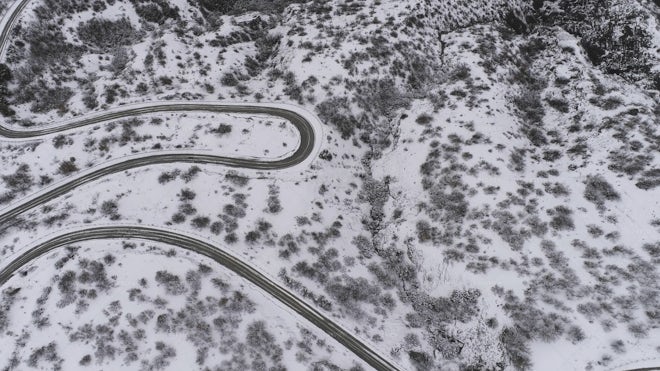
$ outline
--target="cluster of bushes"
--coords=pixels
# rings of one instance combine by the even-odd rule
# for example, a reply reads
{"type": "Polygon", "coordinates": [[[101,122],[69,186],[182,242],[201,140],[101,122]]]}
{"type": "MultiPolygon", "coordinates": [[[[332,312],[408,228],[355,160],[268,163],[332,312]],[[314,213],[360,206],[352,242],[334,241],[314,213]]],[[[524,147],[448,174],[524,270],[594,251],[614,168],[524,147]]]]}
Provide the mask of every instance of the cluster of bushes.
{"type": "Polygon", "coordinates": [[[141,35],[138,31],[134,29],[129,19],[124,17],[113,21],[108,19],[100,18],[93,18],[83,23],[79,24],[77,30],[78,36],[82,42],[90,45],[104,52],[108,52],[120,47],[130,45],[136,43],[141,35]]]}
{"type": "Polygon", "coordinates": [[[646,22],[638,22],[646,16],[634,3],[628,3],[617,0],[589,0],[583,1],[553,0],[554,6],[537,7],[537,17],[542,23],[561,26],[569,32],[577,36],[588,57],[595,66],[600,66],[605,72],[619,75],[637,80],[643,78],[649,77],[649,72],[654,65],[653,58],[649,52],[652,37],[646,28],[646,22]]]}
{"type": "Polygon", "coordinates": [[[57,346],[55,342],[51,342],[44,346],[34,349],[30,355],[27,362],[28,366],[33,367],[40,367],[42,361],[46,361],[50,364],[51,363],[54,370],[61,370],[64,359],[60,357],[57,351],[57,346]]]}
{"type": "Polygon", "coordinates": [[[347,97],[332,97],[316,106],[316,110],[321,120],[325,123],[334,126],[340,132],[342,139],[348,139],[353,135],[355,130],[361,128],[361,122],[353,115],[351,107],[347,97]]]}
{"type": "MultiPolygon", "coordinates": [[[[25,42],[29,45],[30,63],[42,69],[47,65],[62,63],[63,61],[76,60],[81,52],[79,48],[67,42],[60,26],[54,25],[48,22],[32,22],[27,28],[25,32],[25,42]]],[[[53,20],[49,15],[48,21],[53,20]]]]}
{"type": "Polygon", "coordinates": [[[209,131],[212,133],[214,133],[218,135],[218,136],[222,136],[228,134],[232,132],[232,126],[227,124],[221,123],[220,123],[217,128],[214,128],[209,131]]]}
{"type": "Polygon", "coordinates": [[[272,183],[269,187],[269,195],[267,201],[267,207],[266,211],[272,214],[278,214],[282,209],[281,202],[279,198],[279,187],[272,183]]]}
{"type": "Polygon", "coordinates": [[[163,286],[165,288],[165,292],[170,295],[180,295],[186,292],[187,288],[183,284],[179,276],[175,274],[170,273],[166,271],[157,271],[155,278],[156,282],[163,286]]]}
{"type": "Polygon", "coordinates": [[[68,101],[74,94],[73,90],[67,86],[59,86],[51,88],[42,85],[40,89],[35,90],[35,96],[30,108],[31,111],[37,113],[43,113],[56,110],[60,113],[63,113],[67,111],[68,101]]]}
{"type": "Polygon", "coordinates": [[[371,113],[377,118],[391,118],[399,109],[406,109],[410,107],[411,96],[407,93],[399,88],[394,80],[389,77],[384,79],[376,79],[367,81],[363,81],[360,85],[356,87],[356,96],[360,107],[366,111],[371,113]]]}
{"type": "Polygon", "coordinates": [[[9,105],[10,92],[7,85],[13,78],[10,68],[4,63],[0,63],[0,114],[6,117],[15,115],[15,112],[9,105]]]}
{"type": "Polygon", "coordinates": [[[176,169],[170,172],[164,172],[159,175],[158,180],[159,184],[164,184],[170,182],[178,177],[186,183],[192,181],[201,170],[197,165],[193,165],[185,172],[180,171],[182,170],[176,169]]]}
{"type": "MultiPolygon", "coordinates": [[[[53,15],[69,14],[87,11],[92,5],[93,7],[95,2],[88,0],[43,0],[40,5],[34,10],[39,19],[49,20],[53,18],[53,15]]],[[[106,0],[108,4],[113,4],[115,0],[106,0]]],[[[98,7],[101,5],[95,5],[98,7]]]]}
{"type": "Polygon", "coordinates": [[[179,11],[178,7],[170,5],[168,1],[164,0],[131,0],[135,7],[137,14],[143,19],[148,22],[154,22],[152,23],[162,24],[169,19],[175,20],[179,19],[179,11]]]}
{"type": "Polygon", "coordinates": [[[379,180],[372,177],[367,177],[363,182],[362,187],[358,196],[358,201],[368,203],[370,206],[369,216],[362,219],[362,221],[366,228],[368,230],[374,235],[378,233],[383,227],[383,220],[385,216],[384,207],[390,196],[390,190],[389,186],[390,182],[389,176],[382,180],[379,180]]]}
{"type": "Polygon", "coordinates": [[[21,164],[12,175],[3,175],[1,178],[10,192],[22,193],[26,192],[31,188],[34,183],[34,179],[31,173],[29,165],[25,164],[21,164]]]}
{"type": "Polygon", "coordinates": [[[79,170],[79,169],[75,162],[77,160],[73,157],[72,157],[68,160],[62,161],[59,166],[58,168],[58,172],[66,176],[71,174],[79,170]]]}

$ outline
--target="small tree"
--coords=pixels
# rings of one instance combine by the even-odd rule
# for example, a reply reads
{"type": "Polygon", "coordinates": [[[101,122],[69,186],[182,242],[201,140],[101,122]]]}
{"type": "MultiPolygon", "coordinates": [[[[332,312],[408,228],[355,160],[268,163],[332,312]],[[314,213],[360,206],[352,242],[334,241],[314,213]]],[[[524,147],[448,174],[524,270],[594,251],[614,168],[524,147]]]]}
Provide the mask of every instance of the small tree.
{"type": "Polygon", "coordinates": [[[71,174],[79,170],[76,164],[75,163],[76,159],[72,156],[69,160],[61,162],[59,166],[59,173],[60,173],[66,176],[71,174]]]}

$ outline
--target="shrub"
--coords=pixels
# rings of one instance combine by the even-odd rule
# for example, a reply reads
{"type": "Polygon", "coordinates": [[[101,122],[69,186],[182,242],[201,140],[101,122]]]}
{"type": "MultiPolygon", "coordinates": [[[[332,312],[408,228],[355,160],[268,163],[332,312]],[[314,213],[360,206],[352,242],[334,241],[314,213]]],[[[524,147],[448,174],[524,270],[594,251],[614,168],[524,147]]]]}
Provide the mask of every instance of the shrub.
{"type": "Polygon", "coordinates": [[[219,135],[220,136],[231,133],[232,129],[232,126],[227,124],[221,123],[220,123],[217,128],[209,130],[211,131],[211,132],[219,135]]]}
{"type": "Polygon", "coordinates": [[[101,206],[101,212],[104,216],[108,216],[111,220],[117,220],[121,217],[118,213],[118,206],[116,201],[112,200],[107,200],[109,201],[104,201],[101,206]]]}
{"type": "Polygon", "coordinates": [[[242,187],[246,186],[249,182],[249,178],[244,176],[239,175],[237,172],[232,170],[233,171],[228,171],[225,176],[225,180],[226,180],[235,185],[235,186],[242,187]]]}
{"type": "Polygon", "coordinates": [[[212,223],[210,227],[210,230],[213,234],[218,235],[221,233],[224,226],[222,222],[218,221],[216,221],[212,223]]]}
{"type": "Polygon", "coordinates": [[[190,201],[194,200],[196,196],[196,193],[192,190],[188,188],[185,188],[180,191],[179,195],[179,200],[183,202],[190,201]]]}
{"type": "Polygon", "coordinates": [[[426,114],[420,114],[415,121],[416,123],[421,125],[425,125],[433,121],[433,116],[426,114]]]}
{"type": "Polygon", "coordinates": [[[644,244],[642,247],[651,257],[656,258],[660,258],[660,241],[658,241],[653,244],[649,243],[644,244]]]}
{"type": "Polygon", "coordinates": [[[6,176],[2,176],[2,179],[9,190],[13,192],[26,192],[33,186],[34,180],[30,172],[29,165],[25,164],[21,164],[14,173],[14,174],[6,176]]]}
{"type": "Polygon", "coordinates": [[[595,204],[600,209],[604,208],[605,201],[617,201],[621,198],[619,194],[601,175],[592,175],[587,178],[584,194],[586,200],[595,204]]]}
{"type": "Polygon", "coordinates": [[[560,151],[556,150],[545,150],[543,153],[543,158],[544,160],[549,162],[553,162],[561,158],[562,157],[562,153],[560,151]]]}
{"type": "Polygon", "coordinates": [[[546,182],[548,183],[543,183],[545,192],[549,193],[556,197],[565,196],[566,196],[570,195],[570,191],[565,185],[556,182],[554,183],[546,182]]]}
{"type": "Polygon", "coordinates": [[[82,366],[86,366],[90,364],[92,359],[91,355],[87,354],[80,359],[79,364],[82,366]]]}
{"type": "Polygon", "coordinates": [[[632,323],[628,325],[628,330],[634,337],[639,339],[642,338],[646,338],[648,335],[648,328],[645,324],[641,323],[632,323]]]}
{"type": "Polygon", "coordinates": [[[199,216],[192,219],[191,223],[195,228],[202,229],[207,227],[210,223],[210,218],[206,217],[199,216]]]}
{"type": "Polygon", "coordinates": [[[523,335],[515,329],[509,328],[504,328],[500,335],[500,341],[508,358],[514,367],[518,370],[526,370],[530,369],[532,364],[529,355],[529,348],[523,335]]]}
{"type": "Polygon", "coordinates": [[[229,244],[232,244],[238,241],[238,239],[237,235],[233,232],[228,234],[227,234],[224,239],[225,242],[229,244]]]}
{"type": "Polygon", "coordinates": [[[221,77],[220,81],[223,86],[229,86],[233,87],[238,85],[239,83],[238,79],[237,79],[233,73],[226,73],[221,77]]]}
{"type": "Polygon", "coordinates": [[[569,105],[568,101],[564,98],[552,97],[554,98],[549,98],[547,99],[547,103],[553,108],[558,111],[564,113],[568,113],[569,111],[569,105]]]}
{"type": "Polygon", "coordinates": [[[352,243],[355,247],[357,247],[359,252],[361,256],[368,259],[373,256],[374,249],[370,239],[363,235],[359,235],[353,238],[352,243]]]}
{"type": "Polygon", "coordinates": [[[158,181],[160,184],[164,184],[175,179],[180,173],[179,169],[171,172],[164,172],[158,177],[158,181]]]}
{"type": "Polygon", "coordinates": [[[282,211],[281,203],[279,197],[279,187],[273,184],[269,185],[269,196],[267,202],[268,207],[266,211],[273,214],[276,214],[282,211]]]}
{"type": "Polygon", "coordinates": [[[45,88],[37,90],[36,95],[30,107],[30,111],[37,113],[44,113],[53,110],[57,110],[60,112],[66,112],[67,108],[67,104],[69,100],[74,94],[73,90],[65,85],[53,88],[45,88]]]}
{"type": "Polygon", "coordinates": [[[172,217],[172,222],[179,224],[184,222],[186,220],[186,216],[182,213],[180,212],[176,212],[172,217]]]}
{"type": "Polygon", "coordinates": [[[523,172],[525,169],[525,156],[527,149],[515,148],[510,154],[510,168],[515,171],[519,172],[523,172]]]}
{"type": "Polygon", "coordinates": [[[32,352],[28,359],[27,364],[31,367],[37,367],[38,364],[42,359],[50,362],[54,363],[53,369],[61,369],[61,364],[63,363],[63,359],[58,356],[56,342],[52,342],[47,345],[36,349],[32,352]]]}
{"type": "Polygon", "coordinates": [[[184,173],[180,175],[181,179],[186,183],[187,183],[193,180],[201,170],[198,166],[194,165],[193,165],[184,173]]]}
{"type": "Polygon", "coordinates": [[[584,331],[579,327],[577,326],[571,326],[568,331],[567,334],[568,339],[574,344],[580,342],[586,338],[584,331]]]}
{"type": "Polygon", "coordinates": [[[410,107],[411,96],[399,90],[394,80],[390,78],[381,79],[368,81],[362,84],[358,88],[357,98],[360,107],[367,111],[374,113],[378,117],[392,118],[393,114],[398,110],[405,109],[410,107]]]}
{"type": "Polygon", "coordinates": [[[167,1],[161,0],[154,0],[153,2],[145,4],[135,4],[136,13],[146,21],[155,23],[162,24],[168,19],[178,19],[179,17],[178,9],[169,5],[167,1]]]}
{"type": "Polygon", "coordinates": [[[249,232],[245,235],[245,241],[249,243],[249,244],[253,244],[257,242],[261,237],[261,233],[258,231],[254,230],[249,232]]]}
{"type": "Polygon", "coordinates": [[[59,63],[77,58],[79,51],[73,45],[68,43],[60,27],[49,27],[49,22],[36,22],[29,25],[25,33],[25,40],[30,46],[30,59],[38,63],[48,63],[55,62],[59,63]]]}
{"type": "Polygon", "coordinates": [[[408,354],[412,364],[420,371],[429,370],[433,368],[433,359],[428,353],[424,352],[419,352],[410,350],[408,354]]]}
{"type": "Polygon", "coordinates": [[[538,92],[526,89],[516,96],[513,100],[514,105],[520,112],[521,117],[525,124],[540,124],[545,114],[545,111],[541,102],[541,98],[538,92]]]}
{"type": "Polygon", "coordinates": [[[319,117],[324,123],[329,124],[337,128],[341,135],[342,139],[347,139],[351,137],[356,129],[362,128],[359,122],[352,113],[350,105],[346,97],[333,97],[317,105],[316,108],[319,117]]]}
{"type": "Polygon", "coordinates": [[[66,176],[79,170],[76,164],[75,163],[75,158],[71,157],[69,160],[61,162],[58,169],[59,173],[60,173],[66,176]]]}
{"type": "Polygon", "coordinates": [[[179,211],[182,213],[186,215],[192,215],[196,213],[198,211],[197,210],[192,204],[188,203],[183,203],[179,205],[179,211]]]}
{"type": "Polygon", "coordinates": [[[574,223],[572,217],[571,218],[572,211],[566,207],[562,206],[557,206],[554,210],[554,215],[550,223],[551,227],[556,230],[574,230],[574,223]]]}
{"type": "Polygon", "coordinates": [[[52,142],[54,147],[58,149],[66,145],[70,145],[73,144],[73,140],[70,138],[62,134],[60,134],[53,138],[52,142]]]}
{"type": "Polygon", "coordinates": [[[123,46],[131,45],[137,41],[139,34],[134,30],[132,25],[128,18],[121,18],[115,21],[102,18],[93,18],[88,21],[79,24],[77,29],[78,35],[81,41],[96,47],[104,51],[108,51],[123,46]]]}
{"type": "Polygon", "coordinates": [[[610,345],[613,351],[618,354],[621,354],[626,352],[625,347],[625,343],[621,340],[614,340],[616,341],[612,341],[610,345]]]}
{"type": "Polygon", "coordinates": [[[160,284],[164,286],[167,293],[173,295],[179,295],[184,293],[187,291],[181,280],[178,275],[172,274],[166,271],[162,270],[156,273],[155,280],[160,284]]]}

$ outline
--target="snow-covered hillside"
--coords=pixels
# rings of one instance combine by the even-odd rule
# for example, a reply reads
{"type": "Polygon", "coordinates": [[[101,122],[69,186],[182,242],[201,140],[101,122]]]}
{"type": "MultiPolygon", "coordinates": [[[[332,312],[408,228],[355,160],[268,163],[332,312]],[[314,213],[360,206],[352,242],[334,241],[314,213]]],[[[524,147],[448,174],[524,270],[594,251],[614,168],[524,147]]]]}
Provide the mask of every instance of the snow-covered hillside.
{"type": "MultiPolygon", "coordinates": [[[[5,128],[36,129],[128,104],[167,101],[278,102],[297,105],[320,119],[315,157],[291,170],[251,170],[204,164],[163,164],[131,168],[83,185],[0,226],[1,267],[56,230],[115,224],[157,226],[194,234],[234,253],[309,303],[403,370],[616,370],[660,365],[660,62],[660,5],[647,0],[514,1],[410,0],[217,1],[201,0],[30,0],[10,33],[5,63],[0,67],[0,110],[5,128]]],[[[9,368],[254,369],[369,369],[370,365],[266,293],[209,261],[169,246],[129,240],[122,242],[89,241],[38,259],[2,287],[0,366],[9,368]],[[84,277],[89,268],[103,270],[103,284],[84,277]],[[220,315],[231,317],[230,324],[213,322],[220,315]],[[233,305],[237,295],[249,305],[233,305]]],[[[291,122],[266,115],[176,112],[142,115],[28,140],[2,140],[0,207],[12,208],[35,192],[43,192],[97,166],[149,153],[209,153],[220,156],[276,160],[290,156],[302,142],[291,122]]]]}

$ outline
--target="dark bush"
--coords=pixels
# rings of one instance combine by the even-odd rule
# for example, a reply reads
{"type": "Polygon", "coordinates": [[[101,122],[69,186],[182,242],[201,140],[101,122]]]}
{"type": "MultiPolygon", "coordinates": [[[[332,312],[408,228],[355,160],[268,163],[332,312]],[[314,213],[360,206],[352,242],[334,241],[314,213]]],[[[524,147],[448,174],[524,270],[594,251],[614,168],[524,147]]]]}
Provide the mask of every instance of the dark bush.
{"type": "Polygon", "coordinates": [[[63,134],[60,134],[53,138],[52,143],[53,141],[53,146],[58,149],[66,145],[70,145],[73,144],[73,140],[63,134]]]}
{"type": "Polygon", "coordinates": [[[239,175],[236,171],[228,171],[226,175],[225,174],[225,179],[236,186],[241,187],[242,187],[246,186],[249,182],[249,178],[244,176],[239,175]]]}
{"type": "Polygon", "coordinates": [[[222,232],[224,226],[222,222],[218,221],[216,221],[212,223],[210,227],[210,230],[213,234],[218,235],[222,232]]]}
{"type": "Polygon", "coordinates": [[[350,105],[346,97],[333,97],[317,105],[316,109],[320,119],[325,123],[336,127],[340,132],[342,139],[347,139],[351,137],[356,129],[362,128],[359,122],[352,113],[350,105]]]}
{"type": "Polygon", "coordinates": [[[52,110],[56,110],[59,112],[67,112],[67,104],[69,100],[74,94],[73,90],[65,85],[53,88],[43,88],[36,91],[35,95],[36,95],[30,107],[30,111],[37,113],[44,113],[52,110]]]}
{"type": "Polygon", "coordinates": [[[77,58],[79,54],[79,49],[68,43],[61,29],[56,27],[48,27],[48,22],[38,22],[29,25],[25,33],[25,40],[30,46],[30,58],[37,63],[61,63],[68,60],[77,58]]]}
{"type": "Polygon", "coordinates": [[[32,186],[34,182],[34,179],[30,172],[29,165],[25,164],[21,164],[14,173],[14,174],[6,176],[2,176],[2,179],[9,190],[13,192],[25,192],[29,190],[32,186]]]}
{"type": "Polygon", "coordinates": [[[194,200],[196,196],[196,193],[192,190],[188,188],[185,188],[180,191],[179,195],[179,200],[183,202],[190,201],[194,200]]]}
{"type": "Polygon", "coordinates": [[[426,114],[420,114],[415,121],[416,123],[421,125],[425,125],[433,121],[433,116],[426,114]]]}
{"type": "Polygon", "coordinates": [[[220,123],[217,128],[209,130],[213,133],[220,135],[220,136],[231,133],[232,129],[232,126],[227,124],[221,123],[220,123]]]}
{"type": "Polygon", "coordinates": [[[104,201],[101,206],[101,212],[104,216],[108,216],[112,220],[116,220],[120,218],[119,214],[118,213],[118,206],[116,201],[112,200],[107,200],[109,201],[104,201]]]}
{"type": "Polygon", "coordinates": [[[500,335],[500,342],[512,365],[518,370],[526,370],[531,369],[532,364],[529,355],[529,349],[524,336],[515,329],[509,328],[504,328],[500,335]]]}
{"type": "Polygon", "coordinates": [[[423,371],[429,370],[433,368],[433,359],[428,353],[424,352],[411,351],[408,352],[409,359],[410,357],[411,362],[418,370],[423,371]]]}
{"type": "Polygon", "coordinates": [[[71,157],[69,160],[61,162],[58,169],[59,173],[60,173],[66,176],[79,170],[76,164],[75,163],[75,158],[71,157]]]}
{"type": "Polygon", "coordinates": [[[563,98],[550,98],[546,100],[550,106],[556,110],[563,113],[568,113],[569,111],[569,104],[567,100],[563,98]]]}
{"type": "Polygon", "coordinates": [[[512,100],[516,108],[520,111],[521,117],[525,124],[537,124],[541,123],[545,114],[545,111],[543,107],[539,93],[536,91],[528,90],[524,90],[512,100]]]}
{"type": "Polygon", "coordinates": [[[592,202],[600,208],[603,208],[605,201],[617,201],[621,198],[619,194],[601,175],[588,176],[584,193],[585,200],[592,202]]]}
{"type": "Polygon", "coordinates": [[[550,223],[551,227],[556,230],[574,230],[574,223],[571,215],[573,211],[563,206],[557,206],[554,210],[554,214],[550,223]]]}
{"type": "Polygon", "coordinates": [[[647,243],[645,244],[641,247],[653,258],[660,258],[660,241],[658,242],[653,243],[655,244],[647,243]]]}
{"type": "Polygon", "coordinates": [[[210,218],[206,217],[199,216],[192,219],[191,223],[195,228],[202,229],[207,227],[210,223],[210,218]]]}
{"type": "Polygon", "coordinates": [[[168,19],[178,19],[179,17],[178,8],[170,6],[167,0],[152,0],[152,2],[145,4],[135,4],[136,13],[146,21],[155,23],[162,24],[168,19]]]}
{"type": "Polygon", "coordinates": [[[261,233],[258,231],[254,230],[247,233],[246,233],[245,237],[245,241],[249,243],[249,244],[253,244],[257,242],[261,237],[261,233]]]}
{"type": "Polygon", "coordinates": [[[434,232],[435,234],[434,230],[427,221],[421,220],[416,223],[417,234],[419,241],[423,243],[429,241],[433,238],[434,232]]]}
{"type": "Polygon", "coordinates": [[[109,51],[122,46],[127,46],[135,43],[139,39],[139,34],[134,30],[132,25],[128,18],[121,18],[115,21],[102,18],[93,18],[88,21],[79,24],[77,29],[78,35],[81,41],[105,51],[109,51]]]}
{"type": "Polygon", "coordinates": [[[221,77],[220,81],[223,86],[237,86],[239,83],[238,79],[237,79],[233,73],[226,73],[221,77]]]}
{"type": "Polygon", "coordinates": [[[155,278],[156,282],[164,286],[167,293],[173,295],[179,295],[185,293],[187,290],[183,284],[179,276],[165,271],[157,271],[155,278]]]}

